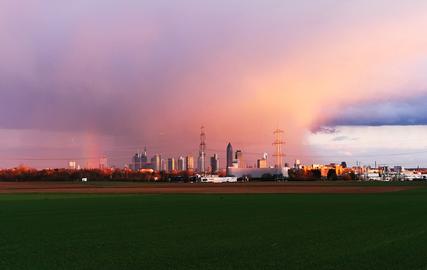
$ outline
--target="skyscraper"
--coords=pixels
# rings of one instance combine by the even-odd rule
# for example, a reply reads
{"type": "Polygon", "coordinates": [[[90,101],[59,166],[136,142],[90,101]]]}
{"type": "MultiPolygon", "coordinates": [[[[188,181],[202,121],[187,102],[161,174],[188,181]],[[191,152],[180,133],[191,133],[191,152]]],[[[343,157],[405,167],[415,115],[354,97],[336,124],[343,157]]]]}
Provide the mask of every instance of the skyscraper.
{"type": "Polygon", "coordinates": [[[142,169],[142,154],[138,152],[132,157],[132,161],[131,168],[132,169],[136,171],[140,171],[138,170],[142,169]]]}
{"type": "Polygon", "coordinates": [[[235,154],[235,159],[236,159],[238,164],[238,168],[245,168],[246,166],[243,155],[243,152],[241,150],[237,150],[235,154]]]}
{"type": "Polygon", "coordinates": [[[101,169],[102,170],[107,168],[108,166],[108,161],[107,157],[103,156],[105,157],[100,158],[99,163],[99,169],[101,169]]]}
{"type": "Polygon", "coordinates": [[[161,167],[162,163],[161,165],[161,156],[158,154],[157,154],[151,158],[152,169],[155,171],[161,171],[162,168],[161,167]]]}
{"type": "Polygon", "coordinates": [[[229,171],[229,167],[232,167],[233,165],[233,148],[230,142],[227,146],[226,153],[227,153],[226,166],[226,173],[228,177],[230,175],[229,171]]]}
{"type": "Polygon", "coordinates": [[[163,159],[161,159],[161,171],[163,171],[163,172],[167,171],[167,160],[163,159]]]}
{"type": "Polygon", "coordinates": [[[69,169],[74,170],[77,168],[77,164],[76,161],[69,161],[68,166],[69,169]]]}
{"type": "Polygon", "coordinates": [[[193,171],[194,169],[194,157],[192,156],[187,156],[186,159],[186,170],[189,171],[193,171]]]}
{"type": "Polygon", "coordinates": [[[146,165],[148,162],[147,149],[145,145],[144,150],[143,154],[142,152],[141,158],[142,168],[146,168],[146,165]]]}
{"type": "Polygon", "coordinates": [[[204,127],[202,125],[201,129],[200,138],[199,152],[198,163],[198,171],[201,173],[205,173],[206,171],[206,167],[205,169],[206,163],[206,144],[205,139],[206,141],[206,136],[204,131],[204,127]]]}
{"type": "Polygon", "coordinates": [[[178,171],[185,171],[186,169],[186,159],[184,157],[180,156],[178,160],[178,171]]]}
{"type": "Polygon", "coordinates": [[[167,162],[167,171],[171,173],[171,172],[175,171],[175,159],[173,158],[169,158],[167,162]]]}
{"type": "Polygon", "coordinates": [[[132,158],[131,167],[131,169],[138,171],[147,167],[148,160],[147,151],[146,147],[144,147],[144,152],[142,153],[139,151],[138,150],[132,158]]]}
{"type": "Polygon", "coordinates": [[[217,154],[214,154],[214,156],[212,156],[210,160],[211,172],[213,174],[217,173],[219,170],[219,159],[217,154]]]}

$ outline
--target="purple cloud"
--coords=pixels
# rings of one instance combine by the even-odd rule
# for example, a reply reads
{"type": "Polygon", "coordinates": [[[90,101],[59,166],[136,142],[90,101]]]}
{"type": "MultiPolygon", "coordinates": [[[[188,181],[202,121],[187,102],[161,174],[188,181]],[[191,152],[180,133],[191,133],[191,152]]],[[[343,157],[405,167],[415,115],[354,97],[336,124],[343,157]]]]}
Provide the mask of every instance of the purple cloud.
{"type": "Polygon", "coordinates": [[[371,126],[394,125],[427,125],[427,95],[423,95],[404,99],[402,98],[391,100],[376,100],[343,107],[338,113],[324,123],[323,124],[330,127],[337,126],[371,126]]]}

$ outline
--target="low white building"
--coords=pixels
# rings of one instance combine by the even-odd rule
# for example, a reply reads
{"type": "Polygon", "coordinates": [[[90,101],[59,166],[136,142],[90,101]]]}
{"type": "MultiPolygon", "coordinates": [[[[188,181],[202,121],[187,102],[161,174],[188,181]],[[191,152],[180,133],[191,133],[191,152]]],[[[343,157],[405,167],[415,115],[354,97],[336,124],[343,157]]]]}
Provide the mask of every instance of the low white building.
{"type": "Polygon", "coordinates": [[[288,172],[289,168],[288,167],[282,168],[241,168],[229,167],[229,172],[230,176],[233,176],[239,178],[245,177],[252,178],[261,178],[269,176],[277,176],[279,175],[285,177],[283,178],[288,178],[289,176],[288,172]]]}
{"type": "Polygon", "coordinates": [[[380,181],[384,180],[378,172],[368,172],[366,175],[367,180],[376,181],[380,181]]]}
{"type": "Polygon", "coordinates": [[[221,177],[214,175],[208,175],[210,176],[205,176],[201,177],[201,182],[204,183],[226,183],[237,182],[237,177],[221,177]]]}
{"type": "Polygon", "coordinates": [[[401,180],[411,181],[416,180],[420,180],[424,179],[424,176],[419,172],[413,171],[409,171],[405,170],[401,172],[401,180]]]}

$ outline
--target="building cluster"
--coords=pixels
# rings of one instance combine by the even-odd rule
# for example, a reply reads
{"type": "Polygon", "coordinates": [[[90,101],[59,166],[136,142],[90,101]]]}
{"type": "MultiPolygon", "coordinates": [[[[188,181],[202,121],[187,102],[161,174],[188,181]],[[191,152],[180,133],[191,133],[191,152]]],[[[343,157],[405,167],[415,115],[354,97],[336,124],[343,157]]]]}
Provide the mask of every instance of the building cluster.
{"type": "Polygon", "coordinates": [[[288,178],[288,168],[282,165],[284,162],[280,159],[273,165],[269,167],[268,154],[264,153],[263,157],[256,162],[256,166],[248,166],[245,160],[244,156],[243,151],[239,150],[233,151],[233,147],[231,143],[229,143],[226,148],[227,158],[226,175],[235,177],[240,178],[252,179],[253,178],[288,178]]]}
{"type": "Polygon", "coordinates": [[[396,166],[392,167],[388,166],[361,166],[347,167],[346,161],[339,164],[332,163],[327,165],[313,164],[308,166],[295,163],[294,167],[290,170],[301,178],[321,179],[334,180],[340,179],[345,180],[354,180],[377,181],[404,181],[427,180],[427,170],[420,168],[405,168],[401,166],[396,166]]]}
{"type": "MultiPolygon", "coordinates": [[[[295,160],[294,164],[290,166],[284,162],[284,157],[283,148],[284,142],[282,139],[283,130],[277,129],[273,132],[275,136],[273,141],[274,151],[270,162],[268,153],[264,153],[254,164],[250,164],[246,158],[245,152],[240,149],[234,151],[232,143],[228,143],[225,150],[225,165],[220,166],[220,156],[215,153],[207,159],[206,136],[204,127],[201,127],[199,148],[197,160],[192,155],[164,158],[160,154],[156,154],[149,158],[146,146],[142,152],[138,151],[132,156],[131,161],[126,167],[131,170],[137,172],[164,172],[172,174],[182,172],[195,173],[203,176],[218,177],[233,177],[239,179],[283,179],[287,178],[297,180],[309,180],[322,179],[335,180],[339,179],[346,180],[374,180],[378,181],[407,180],[423,180],[427,179],[427,170],[419,169],[406,169],[400,166],[391,167],[385,166],[360,166],[348,167],[346,162],[326,164],[321,164],[303,165],[300,160],[295,160]]],[[[99,169],[108,169],[107,157],[102,157],[99,161],[99,169]]],[[[79,170],[80,166],[74,161],[69,161],[69,169],[79,170]]]]}
{"type": "Polygon", "coordinates": [[[90,162],[88,160],[84,166],[82,166],[77,162],[78,161],[72,160],[68,162],[68,166],[67,168],[71,170],[80,170],[84,168],[87,169],[99,169],[101,170],[110,169],[109,165],[108,167],[108,158],[105,156],[104,156],[96,160],[90,160],[94,162],[90,162]]]}
{"type": "Polygon", "coordinates": [[[132,158],[129,168],[136,171],[162,171],[170,173],[175,173],[185,171],[195,172],[202,175],[217,175],[242,178],[242,177],[251,178],[274,177],[287,177],[287,169],[283,164],[282,144],[284,144],[279,136],[283,132],[279,130],[275,130],[276,138],[274,144],[276,148],[274,165],[269,165],[268,153],[264,153],[260,159],[258,159],[255,165],[248,165],[243,151],[239,149],[234,151],[231,142],[226,147],[226,158],[225,171],[221,168],[219,155],[215,153],[207,160],[206,135],[203,127],[201,126],[200,141],[196,168],[194,165],[194,160],[193,156],[189,155],[185,157],[181,156],[178,159],[172,158],[163,159],[160,154],[156,154],[149,160],[146,147],[143,152],[137,152],[132,158]]]}
{"type": "Polygon", "coordinates": [[[136,171],[148,171],[146,172],[155,171],[163,171],[172,173],[179,171],[195,171],[194,162],[194,157],[190,155],[185,157],[181,156],[177,159],[171,158],[164,159],[160,154],[156,154],[150,158],[149,160],[146,147],[143,152],[137,152],[132,158],[129,168],[136,171]]]}
{"type": "Polygon", "coordinates": [[[359,167],[355,168],[358,175],[360,175],[360,179],[366,180],[383,181],[410,181],[423,180],[427,180],[427,170],[419,168],[405,168],[401,166],[396,166],[392,167],[388,166],[379,166],[374,168],[368,167],[359,167]]]}

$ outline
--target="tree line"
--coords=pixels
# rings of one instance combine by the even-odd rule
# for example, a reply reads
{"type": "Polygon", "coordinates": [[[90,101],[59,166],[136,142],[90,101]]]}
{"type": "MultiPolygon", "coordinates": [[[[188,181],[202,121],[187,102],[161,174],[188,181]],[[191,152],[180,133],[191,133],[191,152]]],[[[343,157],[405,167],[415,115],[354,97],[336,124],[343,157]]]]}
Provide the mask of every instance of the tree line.
{"type": "Polygon", "coordinates": [[[45,169],[39,170],[21,166],[17,168],[0,170],[0,181],[82,181],[83,178],[87,178],[90,181],[136,181],[147,182],[162,181],[166,182],[177,181],[193,181],[195,176],[193,172],[182,172],[171,174],[163,172],[143,172],[126,169],[82,169],[78,170],[68,169],[45,169]]]}

